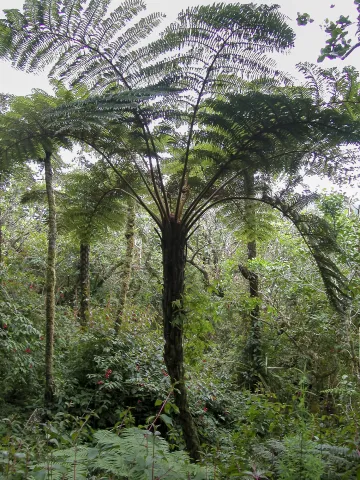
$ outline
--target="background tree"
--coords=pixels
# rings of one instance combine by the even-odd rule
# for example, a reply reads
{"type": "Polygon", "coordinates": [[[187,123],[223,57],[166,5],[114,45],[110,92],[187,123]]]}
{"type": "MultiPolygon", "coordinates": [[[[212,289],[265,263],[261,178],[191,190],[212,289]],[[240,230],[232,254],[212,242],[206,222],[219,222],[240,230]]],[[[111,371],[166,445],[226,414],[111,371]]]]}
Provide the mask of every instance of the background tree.
{"type": "Polygon", "coordinates": [[[117,228],[123,221],[124,215],[122,206],[120,202],[121,193],[117,185],[112,172],[100,162],[85,169],[80,169],[67,174],[63,180],[63,190],[60,194],[60,226],[63,230],[72,234],[79,246],[79,273],[78,282],[80,295],[79,304],[79,320],[81,325],[85,327],[89,324],[90,284],[90,252],[91,244],[97,239],[106,234],[109,228],[117,228]]]}
{"type": "MultiPolygon", "coordinates": [[[[12,98],[12,95],[0,93],[0,114],[4,114],[8,110],[10,102],[12,98]]],[[[3,253],[2,255],[3,249],[3,227],[4,219],[3,221],[4,212],[3,212],[0,203],[0,266],[2,262],[3,253]]],[[[3,165],[0,174],[0,192],[5,188],[6,178],[6,174],[5,165],[3,165]]]]}
{"type": "Polygon", "coordinates": [[[129,291],[131,276],[133,253],[134,253],[135,229],[135,206],[132,198],[128,197],[127,214],[125,235],[126,243],[126,248],[122,270],[122,278],[119,293],[119,300],[115,323],[115,331],[118,331],[125,306],[127,297],[129,291]]]}
{"type": "Polygon", "coordinates": [[[48,211],[48,241],[46,287],[46,349],[45,374],[46,378],[45,393],[45,402],[48,406],[54,401],[55,388],[53,374],[55,310],[55,292],[56,274],[55,270],[56,256],[56,240],[57,234],[55,198],[53,180],[52,158],[57,152],[60,146],[69,147],[69,143],[56,137],[47,129],[46,122],[42,122],[43,113],[45,109],[58,105],[58,101],[39,90],[30,97],[18,97],[11,102],[9,113],[2,115],[0,128],[1,156],[3,162],[25,162],[30,158],[44,165],[46,191],[48,211]]]}

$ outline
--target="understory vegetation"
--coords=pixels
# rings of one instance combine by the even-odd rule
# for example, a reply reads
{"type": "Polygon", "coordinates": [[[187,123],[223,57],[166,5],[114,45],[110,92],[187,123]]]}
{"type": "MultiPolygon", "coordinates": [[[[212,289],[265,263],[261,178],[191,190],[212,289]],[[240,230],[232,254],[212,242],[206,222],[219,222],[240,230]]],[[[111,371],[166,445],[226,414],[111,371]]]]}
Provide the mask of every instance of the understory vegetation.
{"type": "MultiPolygon", "coordinates": [[[[261,288],[261,370],[255,388],[250,392],[248,380],[254,373],[254,365],[244,353],[252,341],[249,316],[254,304],[238,266],[246,263],[246,244],[240,231],[210,215],[189,244],[190,256],[186,279],[186,321],[184,326],[186,377],[190,407],[201,441],[202,461],[192,466],[186,456],[172,386],[164,363],[161,321],[161,260],[155,253],[156,236],[149,234],[149,219],[138,213],[136,219],[132,273],[127,302],[117,334],[115,324],[126,243],[124,226],[109,232],[106,243],[101,239],[92,245],[90,268],[91,307],[88,326],[83,327],[79,320],[79,267],[78,252],[71,235],[60,233],[57,263],[58,280],[56,293],[55,358],[56,399],[51,408],[43,406],[45,345],[44,308],[44,259],[46,255],[46,210],[41,206],[29,206],[20,202],[27,189],[23,174],[13,185],[9,184],[5,195],[7,211],[3,251],[1,294],[1,470],[3,478],[243,478],[315,479],[356,478],[360,467],[358,425],[359,414],[357,312],[356,301],[344,318],[332,311],[317,272],[305,247],[290,225],[283,225],[280,217],[272,215],[258,247],[258,257],[247,265],[259,275],[261,288]]],[[[347,250],[342,258],[356,270],[358,262],[358,217],[348,213],[343,196],[332,194],[321,199],[316,208],[333,212],[339,235],[347,250]]],[[[358,288],[358,278],[354,276],[352,289],[358,288]]]]}
{"type": "Polygon", "coordinates": [[[358,150],[360,139],[359,78],[355,67],[324,69],[306,63],[297,67],[305,81],[298,84],[277,68],[270,54],[291,48],[295,35],[277,6],[229,3],[188,8],[157,37],[162,14],[141,15],[145,7],[140,0],[127,0],[110,12],[108,0],[26,0],[22,12],[8,9],[0,23],[0,57],[29,72],[49,67],[53,95],[37,90],[25,97],[0,96],[0,479],[219,480],[224,479],[313,480],[360,480],[360,231],[359,204],[345,191],[312,192],[306,182],[315,175],[338,187],[359,181],[358,150]]]}

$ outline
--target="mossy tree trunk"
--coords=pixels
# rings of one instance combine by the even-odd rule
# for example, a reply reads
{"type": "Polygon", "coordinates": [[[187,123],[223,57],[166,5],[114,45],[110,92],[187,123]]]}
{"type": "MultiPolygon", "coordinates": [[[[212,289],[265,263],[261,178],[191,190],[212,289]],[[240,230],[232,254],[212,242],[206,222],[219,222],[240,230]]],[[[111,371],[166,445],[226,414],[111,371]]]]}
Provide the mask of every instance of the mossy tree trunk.
{"type": "Polygon", "coordinates": [[[174,395],[175,403],[179,409],[179,417],[187,450],[191,458],[196,461],[200,459],[200,443],[196,427],[190,412],[184,374],[183,328],[185,315],[183,301],[185,282],[186,244],[186,229],[181,229],[182,225],[171,216],[170,220],[165,220],[163,225],[162,232],[163,274],[163,313],[165,346],[164,351],[164,359],[171,381],[174,386],[174,395]]]}
{"type": "MultiPolygon", "coordinates": [[[[4,241],[3,228],[3,223],[4,225],[3,218],[3,213],[1,208],[0,209],[0,265],[2,264],[3,260],[3,245],[4,241]]],[[[4,189],[4,186],[2,182],[2,175],[0,171],[0,193],[1,195],[4,189]]],[[[0,202],[0,207],[1,207],[1,203],[0,202]]],[[[1,201],[1,197],[0,199],[1,201]]]]}
{"type": "Polygon", "coordinates": [[[47,152],[44,160],[45,170],[45,179],[48,207],[48,249],[47,258],[46,281],[46,340],[45,363],[45,405],[50,406],[53,402],[55,393],[55,389],[53,369],[54,345],[55,308],[55,294],[56,274],[55,270],[56,254],[56,238],[57,234],[56,217],[56,211],[55,198],[53,186],[53,174],[51,162],[51,153],[47,152]]]}
{"type": "Polygon", "coordinates": [[[0,208],[0,265],[2,264],[3,260],[3,240],[4,242],[3,235],[3,227],[2,212],[0,208]]]}
{"type": "Polygon", "coordinates": [[[80,243],[80,273],[79,277],[80,289],[80,299],[79,318],[80,324],[84,327],[88,325],[89,321],[90,313],[89,309],[90,297],[90,276],[89,272],[90,270],[89,266],[90,256],[90,245],[87,243],[80,243]]]}
{"type": "Polygon", "coordinates": [[[127,216],[127,220],[125,233],[126,247],[125,257],[122,266],[122,275],[119,293],[119,299],[117,312],[115,322],[115,331],[118,332],[120,327],[130,285],[131,277],[132,265],[135,242],[135,207],[133,199],[129,197],[128,201],[127,216]]]}
{"type": "MultiPolygon", "coordinates": [[[[260,309],[259,279],[256,273],[241,265],[239,265],[239,269],[244,278],[248,280],[250,298],[255,302],[250,312],[250,326],[247,340],[244,351],[244,358],[247,368],[245,382],[250,391],[254,392],[261,376],[264,376],[263,354],[261,330],[260,309]]],[[[256,247],[256,240],[247,243],[247,255],[248,261],[255,259],[257,254],[256,247]]]]}
{"type": "MultiPolygon", "coordinates": [[[[247,369],[244,380],[247,387],[253,392],[255,391],[258,383],[265,375],[263,363],[263,351],[261,333],[260,304],[259,281],[258,275],[250,269],[239,264],[239,269],[243,276],[248,281],[249,287],[249,294],[252,301],[253,305],[250,311],[250,323],[248,336],[243,355],[247,369]]],[[[256,216],[257,214],[254,201],[248,200],[245,205],[245,223],[247,224],[250,238],[247,244],[247,259],[249,263],[257,257],[257,246],[255,238],[257,226],[256,216]]],[[[244,176],[246,193],[247,197],[254,197],[255,187],[255,177],[253,172],[246,172],[244,176]]]]}

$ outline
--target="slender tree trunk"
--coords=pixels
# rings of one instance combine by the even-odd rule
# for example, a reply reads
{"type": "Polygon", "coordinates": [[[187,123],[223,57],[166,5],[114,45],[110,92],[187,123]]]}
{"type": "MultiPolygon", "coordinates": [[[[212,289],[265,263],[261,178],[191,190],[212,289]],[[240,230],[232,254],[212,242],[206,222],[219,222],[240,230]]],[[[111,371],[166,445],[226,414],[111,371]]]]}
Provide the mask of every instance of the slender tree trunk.
{"type": "Polygon", "coordinates": [[[115,322],[115,332],[118,333],[121,323],[126,300],[129,290],[131,278],[132,263],[135,243],[135,207],[133,199],[129,198],[128,202],[127,221],[125,234],[126,244],[126,250],[123,264],[121,284],[119,294],[119,302],[115,322]]]}
{"type": "Polygon", "coordinates": [[[165,223],[162,230],[163,276],[164,285],[163,292],[163,315],[165,344],[164,351],[164,360],[174,388],[174,395],[175,403],[179,409],[179,417],[187,450],[194,461],[200,460],[200,444],[196,427],[190,412],[184,376],[183,328],[184,316],[183,300],[186,257],[186,234],[181,228],[181,224],[172,219],[165,223]]]}
{"type": "MultiPolygon", "coordinates": [[[[3,224],[2,211],[0,207],[0,265],[2,264],[3,260],[3,244],[4,240],[3,235],[3,224]]],[[[0,190],[1,194],[3,190],[2,178],[2,174],[0,172],[0,190]]],[[[0,205],[1,207],[1,202],[0,205]]]]}
{"type": "Polygon", "coordinates": [[[84,327],[88,325],[90,313],[89,312],[90,285],[89,265],[90,245],[86,243],[80,243],[80,274],[79,278],[80,282],[80,300],[79,317],[80,325],[84,327]]]}
{"type": "Polygon", "coordinates": [[[56,218],[55,197],[53,187],[53,176],[51,162],[51,153],[47,152],[44,162],[45,166],[45,178],[48,207],[48,249],[47,260],[46,283],[46,341],[45,364],[45,404],[50,405],[53,403],[55,391],[53,372],[54,338],[55,308],[55,289],[56,275],[55,271],[56,251],[56,238],[57,234],[56,223],[56,218]]]}
{"type": "MultiPolygon", "coordinates": [[[[247,341],[244,352],[245,361],[249,367],[246,375],[246,383],[250,391],[254,392],[260,376],[264,375],[262,346],[261,335],[260,309],[259,300],[259,280],[257,274],[240,265],[239,269],[242,274],[249,282],[249,288],[250,298],[255,300],[255,304],[250,313],[250,327],[247,341]]],[[[250,261],[256,258],[256,240],[247,243],[247,256],[250,261]]]]}
{"type": "Polygon", "coordinates": [[[3,260],[3,227],[2,212],[0,208],[0,265],[2,264],[3,260]]]}
{"type": "MultiPolygon", "coordinates": [[[[250,327],[247,342],[244,351],[244,360],[248,367],[246,374],[245,382],[251,391],[255,391],[260,378],[264,378],[263,355],[261,332],[260,311],[259,279],[257,274],[247,268],[240,265],[239,269],[242,274],[248,281],[250,298],[254,300],[254,305],[250,312],[250,327]]],[[[245,220],[252,231],[253,238],[256,233],[256,211],[254,208],[254,202],[250,200],[245,204],[245,220]]],[[[246,172],[244,177],[246,193],[248,197],[254,197],[255,185],[254,172],[246,172]]],[[[247,242],[247,257],[248,261],[254,260],[257,255],[257,249],[256,240],[253,239],[247,242]]]]}

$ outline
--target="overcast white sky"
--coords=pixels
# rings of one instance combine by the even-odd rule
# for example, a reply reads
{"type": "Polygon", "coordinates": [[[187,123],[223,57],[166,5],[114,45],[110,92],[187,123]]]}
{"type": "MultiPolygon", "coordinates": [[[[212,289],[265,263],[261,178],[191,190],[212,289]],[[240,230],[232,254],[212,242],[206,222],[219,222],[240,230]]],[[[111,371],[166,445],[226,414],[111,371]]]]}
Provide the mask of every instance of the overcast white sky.
{"type": "MultiPolygon", "coordinates": [[[[352,0],[280,0],[276,1],[264,0],[255,3],[271,4],[276,3],[280,5],[283,12],[289,17],[297,35],[295,48],[288,54],[278,58],[279,67],[283,70],[294,74],[294,67],[296,63],[305,61],[316,62],[320,49],[325,44],[325,36],[319,27],[325,18],[337,19],[340,14],[349,15],[351,19],[356,19],[356,11],[352,0]],[[310,13],[315,22],[307,27],[298,27],[295,20],[298,11],[310,13]],[[336,4],[333,8],[329,8],[332,4],[336,4]]],[[[32,75],[12,69],[6,62],[0,61],[0,92],[21,95],[31,93],[31,88],[38,88],[49,89],[45,74],[32,75]]],[[[175,19],[178,12],[186,7],[201,4],[213,4],[213,0],[185,0],[181,2],[176,2],[172,0],[147,0],[148,11],[160,11],[166,14],[168,21],[175,19]]],[[[347,64],[356,65],[360,70],[360,48],[350,56],[346,63],[339,60],[323,62],[324,66],[337,66],[341,67],[347,64]]],[[[0,0],[0,14],[1,18],[3,9],[22,8],[23,0],[0,0]]],[[[112,4],[115,8],[121,0],[113,0],[112,4]]],[[[233,3],[228,0],[222,0],[226,3],[233,3]]]]}

